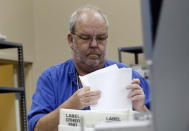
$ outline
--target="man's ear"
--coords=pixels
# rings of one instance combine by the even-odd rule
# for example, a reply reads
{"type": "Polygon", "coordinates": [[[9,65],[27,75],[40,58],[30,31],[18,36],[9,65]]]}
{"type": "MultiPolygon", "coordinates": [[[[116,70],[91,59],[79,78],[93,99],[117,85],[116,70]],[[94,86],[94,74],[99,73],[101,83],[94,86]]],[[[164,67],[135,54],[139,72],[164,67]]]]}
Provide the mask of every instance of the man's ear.
{"type": "Polygon", "coordinates": [[[67,39],[70,47],[72,50],[74,46],[72,45],[74,44],[73,41],[73,37],[71,33],[70,32],[67,36],[67,39]]]}

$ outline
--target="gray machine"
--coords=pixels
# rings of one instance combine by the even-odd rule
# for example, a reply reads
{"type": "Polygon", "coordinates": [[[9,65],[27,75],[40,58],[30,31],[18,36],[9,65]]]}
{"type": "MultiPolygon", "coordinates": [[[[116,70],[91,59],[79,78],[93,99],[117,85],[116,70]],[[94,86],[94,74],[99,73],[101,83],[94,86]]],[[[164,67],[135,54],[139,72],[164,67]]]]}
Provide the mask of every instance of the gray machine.
{"type": "MultiPolygon", "coordinates": [[[[151,86],[152,108],[153,120],[152,118],[153,131],[189,131],[189,57],[188,59],[189,53],[189,0],[141,0],[142,10],[142,15],[144,46],[144,52],[147,60],[151,67],[151,78],[150,82],[151,86]],[[157,8],[157,4],[161,5],[158,10],[155,10],[156,16],[154,17],[152,13],[152,6],[157,8]]],[[[96,129],[99,131],[114,131],[112,130],[121,131],[138,131],[138,128],[125,126],[116,126],[96,129]]],[[[140,127],[141,131],[147,129],[147,125],[142,127],[140,127]]]]}
{"type": "MultiPolygon", "coordinates": [[[[153,121],[153,125],[154,131],[189,131],[189,94],[189,86],[188,82],[189,78],[189,61],[188,57],[189,49],[189,19],[188,15],[189,11],[189,0],[163,0],[160,15],[159,23],[157,27],[157,31],[151,36],[148,25],[144,23],[143,27],[148,27],[144,29],[144,42],[145,54],[147,59],[152,61],[151,70],[152,74],[151,78],[151,87],[152,105],[153,121]]],[[[143,22],[148,19],[144,18],[143,22]]],[[[145,3],[145,0],[141,1],[145,3]]],[[[145,10],[145,8],[142,9],[145,10]]]]}
{"type": "MultiPolygon", "coordinates": [[[[189,131],[189,93],[189,86],[188,82],[189,78],[189,61],[188,57],[189,51],[189,19],[188,15],[189,11],[189,0],[162,0],[162,5],[159,9],[159,22],[158,19],[157,9],[155,13],[156,15],[154,20],[154,15],[150,18],[150,14],[144,11],[152,12],[152,8],[149,11],[148,0],[141,0],[142,5],[143,15],[144,47],[144,52],[147,59],[151,65],[151,88],[152,104],[153,122],[153,131],[189,131]],[[153,19],[151,24],[150,21],[149,19],[153,19]]],[[[152,0],[151,6],[155,7],[158,5],[158,1],[152,0]]]]}
{"type": "Polygon", "coordinates": [[[152,109],[153,115],[154,131],[189,131],[189,70],[189,18],[189,0],[164,0],[162,5],[162,9],[159,22],[157,35],[156,38],[154,52],[152,59],[153,62],[152,67],[152,95],[151,93],[152,99],[152,109]]]}

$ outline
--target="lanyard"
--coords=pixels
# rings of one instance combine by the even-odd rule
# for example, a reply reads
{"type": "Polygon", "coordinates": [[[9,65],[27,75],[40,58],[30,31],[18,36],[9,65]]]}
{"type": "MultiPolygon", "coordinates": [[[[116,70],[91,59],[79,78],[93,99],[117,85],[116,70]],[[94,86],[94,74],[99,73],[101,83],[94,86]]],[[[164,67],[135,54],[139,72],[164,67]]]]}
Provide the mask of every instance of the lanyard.
{"type": "Polygon", "coordinates": [[[79,76],[77,72],[76,73],[76,78],[77,90],[79,89],[79,76]]]}

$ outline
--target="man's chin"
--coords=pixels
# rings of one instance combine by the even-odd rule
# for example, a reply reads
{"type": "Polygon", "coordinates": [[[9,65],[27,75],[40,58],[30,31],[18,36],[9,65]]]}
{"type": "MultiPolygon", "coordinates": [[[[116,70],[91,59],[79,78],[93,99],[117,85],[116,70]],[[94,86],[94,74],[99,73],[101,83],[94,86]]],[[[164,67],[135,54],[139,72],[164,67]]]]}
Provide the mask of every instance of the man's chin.
{"type": "Polygon", "coordinates": [[[98,59],[91,58],[87,60],[86,63],[88,66],[96,67],[97,66],[100,64],[100,60],[98,59]]]}

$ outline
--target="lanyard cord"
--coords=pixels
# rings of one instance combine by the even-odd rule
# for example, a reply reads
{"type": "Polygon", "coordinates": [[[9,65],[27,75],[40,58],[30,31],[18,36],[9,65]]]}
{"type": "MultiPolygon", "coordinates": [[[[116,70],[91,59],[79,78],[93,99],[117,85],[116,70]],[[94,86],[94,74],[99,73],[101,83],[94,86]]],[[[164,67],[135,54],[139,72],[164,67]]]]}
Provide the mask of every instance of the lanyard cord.
{"type": "Polygon", "coordinates": [[[76,78],[77,90],[79,89],[79,77],[77,71],[76,73],[76,78]]]}

